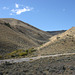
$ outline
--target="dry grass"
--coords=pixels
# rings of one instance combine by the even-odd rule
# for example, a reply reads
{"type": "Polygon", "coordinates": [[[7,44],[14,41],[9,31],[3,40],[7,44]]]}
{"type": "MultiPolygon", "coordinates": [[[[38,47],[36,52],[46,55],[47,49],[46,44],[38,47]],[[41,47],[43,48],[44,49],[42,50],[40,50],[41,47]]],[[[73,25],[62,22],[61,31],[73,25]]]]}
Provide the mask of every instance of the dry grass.
{"type": "Polygon", "coordinates": [[[65,53],[75,52],[75,27],[72,28],[63,33],[59,35],[56,35],[50,38],[50,41],[44,44],[40,47],[38,47],[38,52],[36,53],[39,53],[41,55],[52,54],[65,53]]]}
{"type": "Polygon", "coordinates": [[[24,49],[25,50],[33,47],[37,47],[44,43],[48,41],[48,39],[50,36],[50,34],[46,32],[36,28],[30,25],[19,20],[14,19],[10,18],[2,19],[1,17],[0,22],[0,49],[1,53],[0,54],[4,54],[3,55],[7,53],[9,53],[15,50],[20,49],[24,49]],[[3,52],[1,51],[4,50],[3,52]]]}

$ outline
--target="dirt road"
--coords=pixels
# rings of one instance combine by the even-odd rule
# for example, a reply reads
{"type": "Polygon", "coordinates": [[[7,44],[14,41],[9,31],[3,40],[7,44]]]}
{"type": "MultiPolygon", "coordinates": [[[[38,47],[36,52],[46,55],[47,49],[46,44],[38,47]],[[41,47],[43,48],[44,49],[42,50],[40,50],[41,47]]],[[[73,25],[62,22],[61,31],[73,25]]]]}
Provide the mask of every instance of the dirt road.
{"type": "Polygon", "coordinates": [[[16,63],[25,61],[29,61],[36,60],[41,58],[52,57],[56,57],[66,55],[71,55],[75,54],[75,53],[65,53],[63,54],[59,54],[51,55],[41,56],[28,58],[22,58],[12,59],[8,59],[0,60],[0,64],[1,64],[7,61],[8,62],[12,63],[16,63]]]}

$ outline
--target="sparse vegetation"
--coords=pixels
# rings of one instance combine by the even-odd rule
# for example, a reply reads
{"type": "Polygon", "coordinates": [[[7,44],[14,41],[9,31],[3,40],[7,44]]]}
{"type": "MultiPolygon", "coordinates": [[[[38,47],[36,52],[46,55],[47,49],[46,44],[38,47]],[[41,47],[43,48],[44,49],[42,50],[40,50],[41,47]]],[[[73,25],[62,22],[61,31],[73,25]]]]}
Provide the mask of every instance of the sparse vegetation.
{"type": "Polygon", "coordinates": [[[0,54],[0,59],[2,59],[2,56],[0,54]]]}
{"type": "Polygon", "coordinates": [[[32,61],[28,62],[30,61],[26,62],[14,63],[6,62],[1,65],[0,66],[0,75],[75,75],[75,55],[69,55],[67,56],[53,57],[42,58],[34,61],[31,59],[30,60],[32,61]]]}
{"type": "Polygon", "coordinates": [[[11,63],[6,61],[6,62],[2,64],[8,66],[9,64],[9,66],[13,64],[11,63]]]}
{"type": "Polygon", "coordinates": [[[22,52],[18,54],[20,56],[24,56],[28,54],[27,52],[22,52]]]}
{"type": "Polygon", "coordinates": [[[61,37],[57,37],[57,41],[59,38],[61,37]]]}
{"type": "Polygon", "coordinates": [[[21,49],[13,51],[13,52],[7,54],[6,56],[9,57],[17,57],[26,56],[30,54],[35,51],[37,51],[33,48],[29,48],[31,49],[25,50],[21,49]]]}

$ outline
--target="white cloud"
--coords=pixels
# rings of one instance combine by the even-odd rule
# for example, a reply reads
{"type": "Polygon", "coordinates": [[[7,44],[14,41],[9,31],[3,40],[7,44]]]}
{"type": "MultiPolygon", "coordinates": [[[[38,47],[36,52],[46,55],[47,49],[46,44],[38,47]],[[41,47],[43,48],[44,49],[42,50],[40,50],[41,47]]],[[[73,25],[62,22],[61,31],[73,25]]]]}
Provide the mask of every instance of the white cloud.
{"type": "Polygon", "coordinates": [[[13,15],[11,12],[10,15],[13,15]]]}
{"type": "Polygon", "coordinates": [[[16,3],[15,6],[17,8],[19,8],[19,4],[16,3]]]}
{"type": "Polygon", "coordinates": [[[24,12],[30,11],[34,8],[27,7],[29,6],[24,7],[26,6],[22,5],[15,3],[15,6],[16,8],[11,9],[11,11],[10,15],[15,15],[13,14],[19,15],[24,12]]]}
{"type": "Polygon", "coordinates": [[[11,10],[12,14],[15,13],[17,15],[19,15],[24,12],[31,11],[33,8],[26,7],[22,9],[13,9],[11,10]]]}
{"type": "Polygon", "coordinates": [[[6,7],[3,7],[4,10],[8,10],[10,8],[6,7]]]}

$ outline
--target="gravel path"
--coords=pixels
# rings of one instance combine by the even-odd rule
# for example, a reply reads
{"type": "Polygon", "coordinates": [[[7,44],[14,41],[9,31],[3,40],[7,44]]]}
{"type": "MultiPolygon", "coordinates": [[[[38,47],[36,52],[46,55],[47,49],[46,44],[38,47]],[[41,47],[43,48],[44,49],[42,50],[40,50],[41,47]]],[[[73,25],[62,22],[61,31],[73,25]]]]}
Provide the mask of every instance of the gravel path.
{"type": "Polygon", "coordinates": [[[52,57],[56,57],[64,55],[71,55],[75,54],[75,53],[63,53],[65,54],[61,54],[51,55],[41,56],[28,58],[23,58],[11,59],[0,60],[0,64],[1,64],[7,61],[8,62],[12,63],[16,63],[25,61],[29,61],[36,60],[40,58],[52,57]]]}

